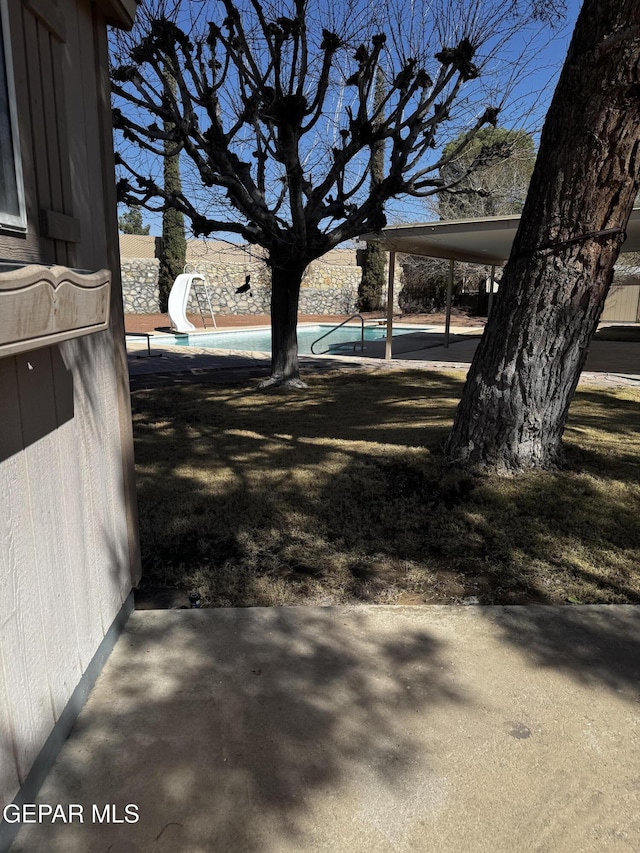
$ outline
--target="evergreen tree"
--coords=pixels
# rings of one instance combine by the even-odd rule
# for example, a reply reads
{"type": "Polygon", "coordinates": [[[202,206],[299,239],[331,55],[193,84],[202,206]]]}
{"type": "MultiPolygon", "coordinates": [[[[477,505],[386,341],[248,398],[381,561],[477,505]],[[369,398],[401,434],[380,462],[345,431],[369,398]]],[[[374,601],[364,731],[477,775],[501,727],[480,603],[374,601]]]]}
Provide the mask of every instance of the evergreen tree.
{"type": "MultiPolygon", "coordinates": [[[[362,275],[358,291],[358,310],[363,311],[378,311],[382,309],[385,284],[386,253],[378,242],[367,242],[366,248],[363,254],[362,269],[362,275]]],[[[372,144],[371,149],[372,154],[371,159],[370,184],[372,192],[384,181],[384,158],[385,144],[384,139],[379,139],[372,144]]],[[[382,69],[378,65],[376,72],[373,109],[374,119],[372,125],[376,130],[384,121],[384,104],[386,93],[385,79],[382,69]]]]}
{"type": "MultiPolygon", "coordinates": [[[[535,146],[533,138],[527,131],[488,127],[481,129],[439,172],[448,191],[439,194],[438,212],[441,219],[446,220],[517,214],[522,212],[535,162],[535,146]]],[[[463,140],[459,137],[446,145],[443,154],[450,155],[463,140]]]]}
{"type": "Polygon", "coordinates": [[[143,218],[140,208],[136,206],[131,206],[123,215],[118,218],[118,226],[120,231],[124,234],[145,236],[149,236],[150,226],[143,224],[143,218]]]}
{"type": "MultiPolygon", "coordinates": [[[[161,313],[167,311],[169,294],[176,277],[183,272],[186,262],[186,246],[184,214],[173,206],[165,206],[162,219],[162,243],[159,272],[159,300],[161,313]]],[[[164,143],[164,191],[167,198],[178,197],[182,192],[179,158],[179,154],[172,139],[173,123],[165,120],[164,125],[165,136],[164,143]]],[[[175,95],[176,87],[175,78],[165,74],[169,82],[169,88],[175,95]]]]}

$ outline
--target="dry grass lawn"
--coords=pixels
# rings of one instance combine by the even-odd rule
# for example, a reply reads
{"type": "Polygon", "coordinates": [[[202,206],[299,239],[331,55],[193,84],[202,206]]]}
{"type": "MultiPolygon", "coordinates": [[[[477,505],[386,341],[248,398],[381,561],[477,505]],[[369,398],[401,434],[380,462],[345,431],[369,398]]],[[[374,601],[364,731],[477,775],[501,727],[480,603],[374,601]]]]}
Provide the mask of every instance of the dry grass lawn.
{"type": "Polygon", "coordinates": [[[391,371],[316,375],[305,392],[260,392],[253,386],[188,385],[135,393],[133,399],[144,574],[143,585],[198,590],[208,606],[354,603],[442,603],[478,600],[482,603],[640,603],[640,391],[626,388],[580,390],[575,398],[566,435],[569,469],[558,473],[537,473],[517,478],[471,477],[444,473],[441,448],[462,388],[462,375],[391,371]]]}

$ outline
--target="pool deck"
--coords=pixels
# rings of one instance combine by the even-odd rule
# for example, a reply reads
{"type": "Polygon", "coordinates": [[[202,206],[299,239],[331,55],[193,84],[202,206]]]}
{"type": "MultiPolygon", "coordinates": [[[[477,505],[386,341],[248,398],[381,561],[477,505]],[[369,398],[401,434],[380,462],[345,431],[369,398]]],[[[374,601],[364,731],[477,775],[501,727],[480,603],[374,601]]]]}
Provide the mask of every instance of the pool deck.
{"type": "MultiPolygon", "coordinates": [[[[226,381],[230,379],[261,378],[268,375],[270,367],[270,354],[261,352],[216,350],[209,348],[179,347],[162,343],[167,336],[165,329],[159,330],[151,326],[159,318],[138,318],[130,314],[127,318],[127,331],[150,333],[152,357],[148,357],[145,340],[128,340],[127,345],[132,389],[179,381],[226,381]]],[[[483,330],[483,324],[463,326],[452,325],[449,347],[444,347],[444,327],[434,326],[431,332],[409,331],[394,339],[392,361],[384,360],[385,341],[366,341],[366,356],[352,355],[300,355],[301,373],[332,370],[391,369],[468,370],[483,330]]],[[[601,385],[628,385],[640,387],[640,342],[593,341],[581,379],[583,383],[601,385]]],[[[245,329],[256,326],[256,317],[246,315],[242,317],[225,318],[219,327],[229,329],[234,321],[245,329]]],[[[337,322],[345,318],[323,317],[301,317],[301,322],[337,322]]]]}

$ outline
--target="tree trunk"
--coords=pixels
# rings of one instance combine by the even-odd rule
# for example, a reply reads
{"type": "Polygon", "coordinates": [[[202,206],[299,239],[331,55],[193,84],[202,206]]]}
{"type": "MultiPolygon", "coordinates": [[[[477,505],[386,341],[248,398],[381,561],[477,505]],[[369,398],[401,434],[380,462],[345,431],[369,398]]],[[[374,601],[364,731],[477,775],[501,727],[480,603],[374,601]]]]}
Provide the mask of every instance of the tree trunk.
{"type": "Polygon", "coordinates": [[[542,134],[540,149],[522,218],[491,317],[474,358],[446,450],[450,463],[508,471],[553,467],[562,462],[562,436],[569,407],[606,299],[625,229],[638,190],[640,132],[640,5],[637,0],[585,0],[542,134]]]}
{"type": "Polygon", "coordinates": [[[299,295],[302,277],[307,264],[290,264],[272,263],[271,321],[272,333],[272,366],[270,379],[263,383],[263,387],[274,385],[285,385],[295,387],[305,387],[299,376],[297,329],[299,295]]]}

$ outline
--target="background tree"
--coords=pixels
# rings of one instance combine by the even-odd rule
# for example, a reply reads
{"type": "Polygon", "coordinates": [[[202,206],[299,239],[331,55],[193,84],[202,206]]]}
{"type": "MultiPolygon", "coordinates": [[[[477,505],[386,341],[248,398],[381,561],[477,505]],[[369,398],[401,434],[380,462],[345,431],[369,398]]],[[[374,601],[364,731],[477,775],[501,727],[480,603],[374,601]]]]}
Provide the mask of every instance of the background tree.
{"type": "Polygon", "coordinates": [[[136,206],[132,206],[121,215],[118,219],[118,226],[120,231],[125,234],[148,236],[151,226],[143,224],[143,217],[140,208],[136,206]]]}
{"type": "MultiPolygon", "coordinates": [[[[438,195],[438,214],[444,220],[518,214],[522,212],[535,162],[535,144],[532,136],[527,131],[488,127],[482,128],[466,146],[444,164],[441,170],[442,181],[451,189],[438,195]]],[[[446,156],[460,144],[457,138],[446,145],[443,152],[446,156]]]]}
{"type": "MultiPolygon", "coordinates": [[[[362,274],[358,290],[358,311],[378,311],[382,309],[384,300],[386,257],[386,253],[378,242],[367,242],[362,258],[362,274]]],[[[379,139],[372,146],[372,151],[370,171],[370,185],[372,192],[384,180],[385,164],[385,144],[384,139],[379,139]]],[[[373,112],[377,117],[373,126],[375,130],[384,120],[383,106],[386,93],[385,75],[379,65],[376,72],[373,107],[373,112]]]]}
{"type": "MultiPolygon", "coordinates": [[[[183,272],[186,262],[186,242],[184,216],[183,212],[175,207],[167,206],[162,213],[162,238],[158,278],[159,290],[159,305],[161,313],[167,311],[169,294],[176,277],[183,272]]],[[[165,194],[178,197],[182,192],[179,156],[171,139],[175,131],[174,122],[164,119],[163,160],[163,185],[165,194]]],[[[163,77],[167,84],[169,90],[175,97],[176,89],[175,79],[165,73],[163,77]]]]}
{"type": "MultiPolygon", "coordinates": [[[[264,5],[257,0],[212,0],[204,4],[147,5],[129,41],[121,41],[115,52],[112,76],[115,97],[114,124],[124,141],[120,162],[128,176],[119,182],[120,199],[155,209],[173,207],[188,218],[196,236],[223,231],[265,248],[271,273],[272,383],[298,382],[296,326],[300,283],[308,264],[344,241],[384,226],[387,200],[403,195],[425,197],[442,189],[441,167],[458,154],[458,147],[443,156],[438,146],[463,131],[460,148],[483,126],[495,123],[501,105],[481,86],[481,74],[495,62],[511,38],[534,26],[532,0],[512,0],[505,15],[503,0],[418,0],[411,4],[357,4],[344,0],[328,4],[315,0],[280,0],[264,5]],[[162,157],[166,142],[199,183],[191,181],[189,194],[160,186],[144,156],[162,157]],[[377,143],[386,143],[384,179],[372,187],[368,184],[377,143]],[[376,109],[372,97],[377,67],[385,68],[386,95],[376,109]],[[176,80],[175,93],[164,73],[176,80]]],[[[502,80],[501,92],[509,91],[509,80],[502,80]]],[[[520,70],[510,65],[511,82],[520,70]]]]}
{"type": "MultiPolygon", "coordinates": [[[[438,313],[446,310],[450,266],[449,261],[425,256],[400,254],[395,261],[402,271],[402,285],[397,297],[400,309],[403,313],[438,313]]],[[[453,311],[466,298],[465,305],[476,307],[476,300],[465,294],[476,293],[480,282],[484,283],[489,273],[488,268],[476,264],[457,262],[455,266],[452,293],[453,311]]]]}
{"type": "Polygon", "coordinates": [[[561,441],[569,406],[612,280],[613,272],[639,185],[640,161],[640,4],[635,0],[585,0],[542,134],[540,148],[520,224],[501,283],[500,292],[472,364],[447,446],[448,460],[458,464],[510,470],[553,467],[563,461],[561,441]]]}
{"type": "MultiPolygon", "coordinates": [[[[437,195],[429,210],[441,219],[449,220],[517,214],[522,211],[535,161],[535,144],[532,136],[527,131],[488,127],[481,129],[467,145],[441,168],[441,177],[448,190],[437,195]]],[[[406,256],[401,259],[403,274],[403,288],[399,295],[399,303],[404,312],[433,312],[443,310],[445,305],[449,268],[448,261],[417,256],[406,256]]],[[[469,303],[477,313],[486,314],[488,298],[485,288],[490,268],[477,265],[457,262],[453,293],[454,305],[463,292],[478,294],[475,299],[469,303]]],[[[448,143],[443,150],[446,157],[462,141],[458,138],[448,143]]]]}

